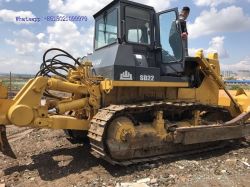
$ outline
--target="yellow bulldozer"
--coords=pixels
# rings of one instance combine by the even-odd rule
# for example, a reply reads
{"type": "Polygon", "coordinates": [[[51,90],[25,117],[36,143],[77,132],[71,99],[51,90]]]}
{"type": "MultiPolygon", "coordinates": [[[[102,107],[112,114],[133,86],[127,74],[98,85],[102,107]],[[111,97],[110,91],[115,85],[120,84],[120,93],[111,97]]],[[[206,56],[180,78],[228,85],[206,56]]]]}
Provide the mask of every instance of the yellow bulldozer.
{"type": "Polygon", "coordinates": [[[8,97],[8,91],[7,87],[3,84],[2,80],[0,80],[0,99],[7,99],[8,97]]]}
{"type": "Polygon", "coordinates": [[[33,79],[29,80],[13,99],[0,99],[0,121],[1,127],[0,146],[3,153],[10,156],[15,157],[6,138],[6,126],[11,124],[21,127],[63,129],[74,140],[90,145],[92,154],[104,159],[113,164],[125,165],[159,159],[177,155],[194,154],[203,151],[208,151],[225,146],[235,140],[239,140],[250,135],[250,99],[243,90],[238,90],[236,95],[232,96],[228,91],[220,75],[220,64],[216,53],[209,54],[205,57],[202,50],[198,51],[194,57],[185,56],[181,36],[180,25],[177,8],[172,9],[161,12],[156,12],[153,7],[125,0],[115,0],[94,15],[95,21],[94,52],[82,58],[77,59],[65,51],[57,48],[53,48],[46,51],[39,71],[33,79]],[[219,96],[220,90],[224,90],[226,96],[219,96]]]}

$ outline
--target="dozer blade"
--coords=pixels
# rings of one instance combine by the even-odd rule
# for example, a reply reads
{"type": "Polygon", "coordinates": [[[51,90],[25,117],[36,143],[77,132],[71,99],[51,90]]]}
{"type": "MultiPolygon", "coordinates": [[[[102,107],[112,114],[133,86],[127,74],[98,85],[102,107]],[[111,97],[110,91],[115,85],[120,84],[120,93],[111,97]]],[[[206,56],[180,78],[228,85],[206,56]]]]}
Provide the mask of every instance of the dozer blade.
{"type": "Polygon", "coordinates": [[[8,141],[6,134],[6,127],[4,125],[0,125],[0,150],[3,154],[8,156],[12,158],[16,158],[16,156],[13,151],[8,141]]]}
{"type": "Polygon", "coordinates": [[[180,143],[188,145],[189,144],[194,144],[201,143],[218,141],[223,140],[237,139],[245,137],[250,136],[250,124],[248,121],[250,117],[250,111],[241,114],[233,119],[229,121],[222,124],[207,125],[191,127],[185,127],[177,128],[176,131],[175,143],[180,143]]]}

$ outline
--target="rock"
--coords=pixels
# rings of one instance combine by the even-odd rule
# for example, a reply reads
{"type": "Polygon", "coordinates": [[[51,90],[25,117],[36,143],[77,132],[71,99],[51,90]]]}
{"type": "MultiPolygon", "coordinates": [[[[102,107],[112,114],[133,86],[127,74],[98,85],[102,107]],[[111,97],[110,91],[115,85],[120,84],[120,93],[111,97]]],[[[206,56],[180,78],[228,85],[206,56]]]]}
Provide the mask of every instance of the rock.
{"type": "Polygon", "coordinates": [[[150,180],[150,184],[156,184],[157,183],[157,179],[155,178],[154,178],[150,180]]]}
{"type": "Polygon", "coordinates": [[[221,170],[218,169],[220,168],[216,168],[214,171],[214,174],[217,175],[221,175],[221,170]]]}
{"type": "Polygon", "coordinates": [[[32,161],[28,162],[26,164],[27,166],[32,164],[32,161]]]}
{"type": "Polygon", "coordinates": [[[237,152],[233,152],[233,155],[238,155],[238,153],[237,152]]]}
{"type": "Polygon", "coordinates": [[[230,168],[235,167],[237,162],[237,159],[233,158],[234,159],[228,159],[225,161],[225,165],[230,168]]]}
{"type": "Polygon", "coordinates": [[[0,170],[0,178],[1,178],[5,175],[4,171],[0,170]]]}
{"type": "Polygon", "coordinates": [[[19,171],[18,173],[17,171],[13,173],[14,178],[15,177],[18,177],[19,175],[19,171]]]}
{"type": "Polygon", "coordinates": [[[187,181],[187,177],[181,176],[177,179],[183,182],[186,182],[187,181]]]}
{"type": "Polygon", "coordinates": [[[146,184],[148,183],[152,183],[151,182],[150,178],[142,178],[144,179],[140,179],[135,182],[131,183],[130,182],[124,183],[118,183],[117,182],[116,187],[150,187],[146,184]]]}
{"type": "Polygon", "coordinates": [[[197,161],[189,161],[192,163],[196,165],[199,165],[199,162],[197,161]]]}
{"type": "Polygon", "coordinates": [[[5,183],[1,183],[0,186],[1,187],[5,187],[5,183]]]}
{"type": "Polygon", "coordinates": [[[222,175],[223,174],[227,173],[227,170],[221,170],[222,175]]]}
{"type": "Polygon", "coordinates": [[[147,184],[143,183],[121,183],[119,184],[120,183],[116,184],[116,187],[149,187],[147,184]]]}
{"type": "Polygon", "coordinates": [[[182,170],[186,167],[183,166],[179,166],[177,167],[182,170]]]}
{"type": "Polygon", "coordinates": [[[169,181],[169,178],[164,177],[160,177],[159,180],[159,182],[165,183],[165,182],[169,181]]]}
{"type": "Polygon", "coordinates": [[[170,174],[169,177],[169,178],[174,179],[176,178],[176,175],[174,175],[170,174]]]}
{"type": "Polygon", "coordinates": [[[248,158],[243,157],[241,160],[241,161],[248,162],[248,158]]]}
{"type": "Polygon", "coordinates": [[[145,178],[137,180],[137,183],[145,183],[150,182],[150,178],[145,178]]]}
{"type": "Polygon", "coordinates": [[[34,181],[35,179],[36,178],[32,177],[28,180],[34,181]]]}
{"type": "Polygon", "coordinates": [[[250,164],[246,161],[244,161],[248,159],[242,160],[244,159],[240,160],[239,161],[245,165],[245,166],[250,167],[250,164]]]}

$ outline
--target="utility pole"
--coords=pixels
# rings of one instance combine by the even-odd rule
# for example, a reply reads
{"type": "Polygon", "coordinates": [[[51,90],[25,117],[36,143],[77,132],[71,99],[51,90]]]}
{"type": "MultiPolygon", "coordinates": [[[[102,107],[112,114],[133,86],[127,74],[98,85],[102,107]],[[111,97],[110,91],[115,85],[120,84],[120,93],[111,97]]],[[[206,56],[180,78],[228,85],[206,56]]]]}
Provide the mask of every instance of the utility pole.
{"type": "Polygon", "coordinates": [[[10,71],[9,78],[10,81],[9,86],[9,94],[12,99],[12,75],[10,71]]]}

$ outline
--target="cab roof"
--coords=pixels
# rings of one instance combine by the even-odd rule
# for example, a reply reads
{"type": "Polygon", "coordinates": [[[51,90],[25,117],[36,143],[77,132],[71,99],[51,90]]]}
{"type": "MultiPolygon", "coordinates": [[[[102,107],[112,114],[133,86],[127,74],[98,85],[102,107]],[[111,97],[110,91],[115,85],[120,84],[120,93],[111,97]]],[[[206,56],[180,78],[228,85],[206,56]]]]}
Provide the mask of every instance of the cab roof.
{"type": "Polygon", "coordinates": [[[154,8],[150,6],[146,5],[131,1],[125,0],[113,0],[112,2],[107,5],[95,14],[92,16],[95,18],[97,17],[107,10],[108,10],[115,5],[119,3],[122,3],[130,5],[134,5],[134,6],[146,9],[154,10],[154,8]]]}

